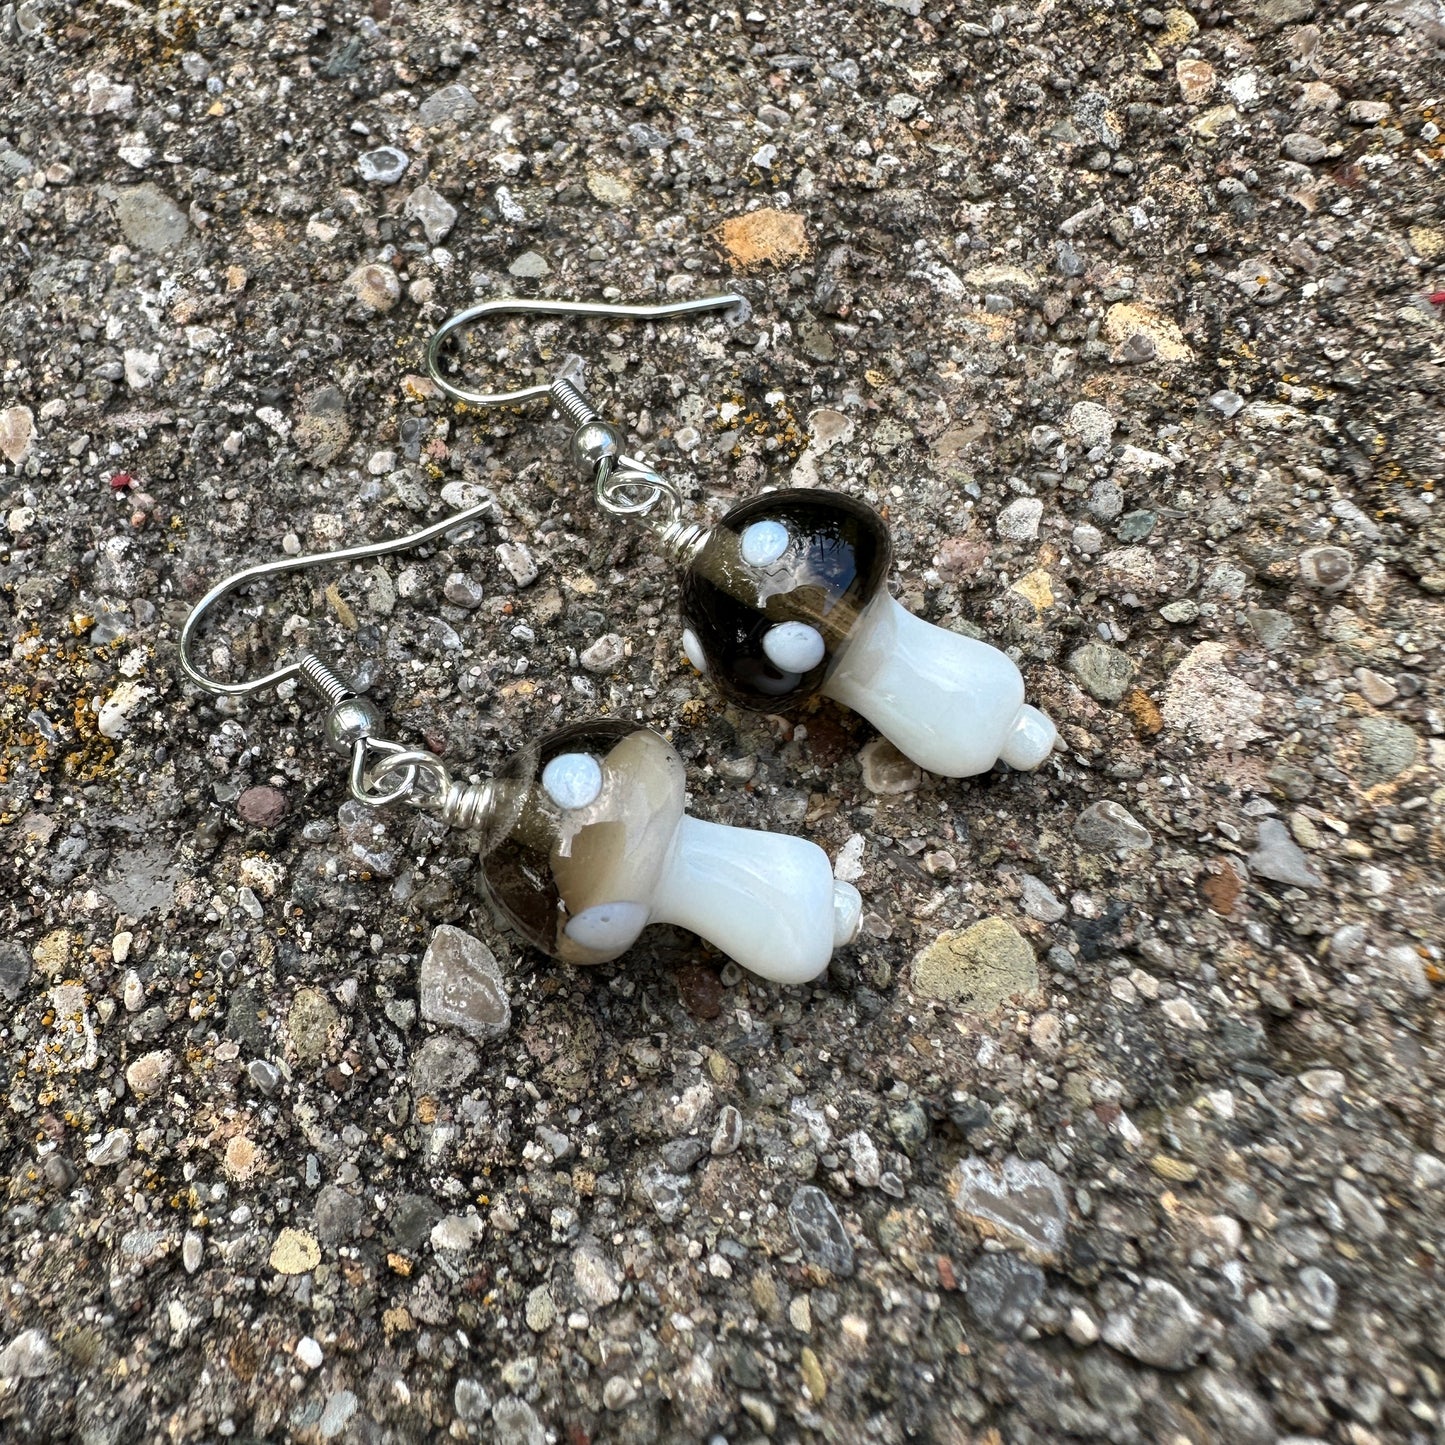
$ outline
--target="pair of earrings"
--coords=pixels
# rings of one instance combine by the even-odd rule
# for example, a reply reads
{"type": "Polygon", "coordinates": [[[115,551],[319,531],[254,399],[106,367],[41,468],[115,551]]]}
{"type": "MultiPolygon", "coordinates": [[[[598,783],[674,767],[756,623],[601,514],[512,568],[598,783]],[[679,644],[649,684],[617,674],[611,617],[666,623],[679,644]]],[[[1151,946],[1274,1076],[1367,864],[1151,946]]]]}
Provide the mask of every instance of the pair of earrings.
{"type": "MultiPolygon", "coordinates": [[[[326,742],[349,760],[350,793],[372,807],[407,802],[478,833],[485,889],[524,938],[556,958],[579,964],[605,963],[624,953],[648,923],[674,923],[704,936],[745,968],[777,982],[801,983],[823,972],[835,948],[854,938],[862,908],[856,888],[835,879],[823,849],[804,839],[710,823],[687,815],[682,759],[659,734],[638,725],[600,719],[574,725],[528,746],[484,783],[461,782],[436,754],[387,740],[380,710],[311,652],[261,677],[228,684],[203,673],[191,656],[200,622],[221,598],[256,581],[318,565],[364,560],[423,546],[480,517],[488,503],[456,513],[406,538],[254,565],[214,586],[193,608],[181,631],[180,662],[191,682],[215,695],[241,696],[300,677],[326,702],[326,742]]],[[[1021,770],[1040,766],[1053,748],[1055,728],[1044,714],[1024,703],[1022,676],[1002,651],[919,620],[890,597],[885,584],[892,551],[885,526],[873,509],[840,494],[815,489],[771,492],[739,505],[710,529],[684,520],[677,487],[645,463],[624,455],[621,434],[592,408],[572,375],[513,392],[481,393],[459,387],[441,368],[447,340],[489,315],[518,314],[663,319],[742,305],[731,293],[656,307],[511,299],[487,302],[453,316],[432,338],[427,371],[443,393],[476,408],[547,398],[573,426],[572,455],[591,475],[596,502],[609,513],[640,518],[681,569],[684,650],[727,699],[774,713],[819,692],[856,709],[920,766],[953,778],[984,772],[1000,759],[1021,770]]]]}

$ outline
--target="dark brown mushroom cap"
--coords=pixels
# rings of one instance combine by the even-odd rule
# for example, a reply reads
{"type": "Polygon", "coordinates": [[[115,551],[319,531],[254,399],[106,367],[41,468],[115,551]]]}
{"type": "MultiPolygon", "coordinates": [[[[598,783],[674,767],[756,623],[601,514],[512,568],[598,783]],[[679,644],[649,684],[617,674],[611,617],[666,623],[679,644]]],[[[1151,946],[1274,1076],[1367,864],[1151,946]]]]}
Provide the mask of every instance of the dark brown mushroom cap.
{"type": "Polygon", "coordinates": [[[873,509],[840,493],[795,489],[764,494],[734,508],[712,529],[704,546],[682,574],[681,603],[684,622],[715,686],[732,702],[751,709],[774,711],[817,690],[862,611],[884,584],[892,554],[886,527],[873,509]],[[767,645],[770,632],[784,622],[816,630],[820,655],[811,665],[779,666],[782,648],[767,645]],[[749,554],[769,560],[748,561],[749,554]]]}

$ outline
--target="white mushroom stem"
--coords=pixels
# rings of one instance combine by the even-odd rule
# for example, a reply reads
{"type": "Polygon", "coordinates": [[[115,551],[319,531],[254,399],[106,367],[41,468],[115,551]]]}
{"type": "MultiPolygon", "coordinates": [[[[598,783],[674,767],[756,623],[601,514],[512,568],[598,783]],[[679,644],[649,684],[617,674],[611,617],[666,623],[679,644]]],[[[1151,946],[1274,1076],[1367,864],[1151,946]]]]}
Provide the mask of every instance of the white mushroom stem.
{"type": "Polygon", "coordinates": [[[822,692],[867,717],[898,749],[925,770],[947,777],[964,777],[986,772],[1000,759],[1020,770],[1036,769],[1050,754],[1057,731],[1044,713],[1024,703],[1023,677],[1011,659],[994,647],[918,619],[885,592],[880,592],[860,617],[823,684],[822,692]]]}
{"type": "Polygon", "coordinates": [[[852,939],[862,901],[849,883],[835,883],[828,858],[817,845],[796,837],[714,824],[685,815],[678,828],[669,857],[651,899],[648,921],[682,926],[709,940],[743,967],[769,980],[791,984],[808,981],[825,971],[835,946],[852,939]]]}

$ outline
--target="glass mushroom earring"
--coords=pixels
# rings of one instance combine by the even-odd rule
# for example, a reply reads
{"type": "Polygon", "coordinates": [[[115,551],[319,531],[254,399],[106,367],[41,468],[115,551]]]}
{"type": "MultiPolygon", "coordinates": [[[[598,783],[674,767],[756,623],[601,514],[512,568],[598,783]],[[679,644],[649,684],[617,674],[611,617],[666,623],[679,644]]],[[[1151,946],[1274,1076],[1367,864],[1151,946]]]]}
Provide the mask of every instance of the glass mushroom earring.
{"type": "Polygon", "coordinates": [[[371,700],[358,694],[316,654],[304,653],[264,676],[230,684],[210,677],[192,659],[197,633],[206,614],[223,597],[254,582],[321,564],[364,560],[416,548],[480,517],[490,502],[457,513],[406,538],[256,565],[219,582],[194,606],[181,631],[180,663],[190,681],[212,695],[242,696],[300,677],[326,702],[324,733],[328,746],[349,760],[350,793],[359,801],[377,807],[406,802],[478,834],[484,890],[527,941],[568,964],[598,964],[620,957],[650,923],[673,923],[700,934],[744,967],[767,979],[790,984],[808,981],[825,970],[835,948],[853,940],[862,901],[852,885],[835,880],[823,849],[805,839],[711,823],[687,815],[683,762],[663,737],[645,727],[598,719],[564,729],[523,750],[486,782],[463,782],[433,753],[384,739],[382,713],[371,700]]]}
{"type": "Polygon", "coordinates": [[[953,778],[986,772],[1000,759],[1016,769],[1037,769],[1053,751],[1056,729],[1046,714],[1024,702],[1023,678],[1012,660],[997,648],[925,622],[894,601],[886,587],[892,548],[883,521],[870,506],[821,488],[768,492],[735,507],[710,529],[684,521],[678,489],[655,470],[623,454],[621,434],[594,411],[571,376],[512,392],[482,393],[461,388],[442,371],[441,352],[447,340],[490,315],[527,314],[662,319],[745,304],[739,295],[726,294],[659,306],[506,299],[482,303],[450,318],[431,339],[427,354],[428,375],[446,394],[471,406],[507,405],[547,397],[573,426],[572,455],[592,476],[596,500],[604,510],[641,519],[680,567],[684,648],[690,661],[733,703],[774,713],[819,692],[866,716],[900,751],[927,770],[953,778]]]}

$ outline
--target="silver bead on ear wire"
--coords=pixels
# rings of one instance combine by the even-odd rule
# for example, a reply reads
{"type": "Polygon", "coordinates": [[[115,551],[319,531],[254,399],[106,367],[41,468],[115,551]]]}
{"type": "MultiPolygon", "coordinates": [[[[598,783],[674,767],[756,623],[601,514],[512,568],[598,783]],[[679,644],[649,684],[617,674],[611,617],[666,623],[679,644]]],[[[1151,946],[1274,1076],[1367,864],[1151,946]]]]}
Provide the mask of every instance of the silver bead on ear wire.
{"type": "Polygon", "coordinates": [[[460,511],[416,533],[398,539],[264,563],[239,571],[216,585],[194,606],[183,625],[179,642],[180,664],[189,681],[215,696],[245,696],[299,676],[327,707],[322,730],[328,749],[350,759],[349,786],[353,798],[371,807],[403,801],[430,811],[452,826],[481,827],[488,820],[495,794],[491,781],[474,783],[455,778],[442,760],[430,750],[409,748],[383,737],[384,716],[378,704],[360,693],[317,654],[306,651],[266,675],[229,684],[208,676],[192,659],[192,648],[201,622],[214,605],[232,592],[261,580],[314,567],[388,555],[417,548],[479,518],[492,505],[488,501],[460,511]]]}

